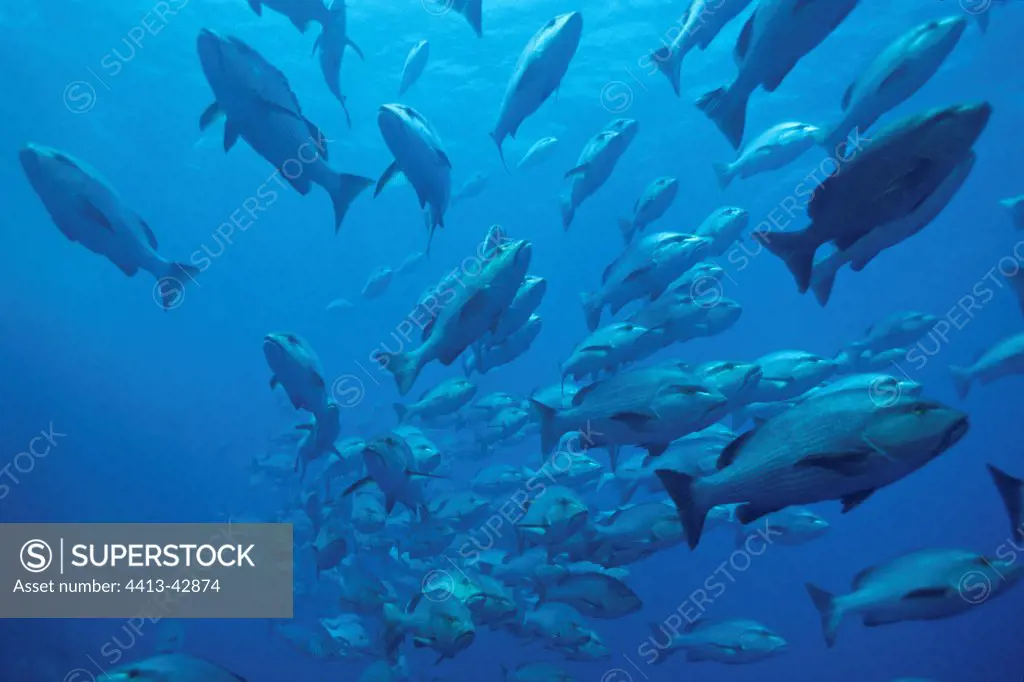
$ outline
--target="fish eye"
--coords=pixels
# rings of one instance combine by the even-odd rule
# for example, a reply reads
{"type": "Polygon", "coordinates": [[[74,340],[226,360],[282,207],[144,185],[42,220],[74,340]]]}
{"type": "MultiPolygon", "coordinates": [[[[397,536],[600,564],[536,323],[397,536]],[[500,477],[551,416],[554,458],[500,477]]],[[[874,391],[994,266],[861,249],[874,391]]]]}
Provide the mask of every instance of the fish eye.
{"type": "Polygon", "coordinates": [[[910,407],[911,413],[916,416],[922,416],[929,411],[928,407],[922,403],[916,403],[910,407]]]}
{"type": "Polygon", "coordinates": [[[300,342],[297,336],[293,334],[287,334],[283,336],[288,342],[294,345],[298,345],[300,342]]]}

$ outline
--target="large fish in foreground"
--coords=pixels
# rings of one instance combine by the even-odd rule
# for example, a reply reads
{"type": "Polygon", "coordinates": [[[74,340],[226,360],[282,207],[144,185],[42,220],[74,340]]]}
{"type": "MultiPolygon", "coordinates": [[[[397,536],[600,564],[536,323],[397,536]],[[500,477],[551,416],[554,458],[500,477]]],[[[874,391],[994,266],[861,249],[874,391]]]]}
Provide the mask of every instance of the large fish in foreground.
{"type": "Polygon", "coordinates": [[[105,256],[130,278],[140,270],[148,271],[159,281],[153,293],[159,294],[162,305],[166,310],[180,304],[184,284],[198,276],[199,269],[191,265],[168,261],[157,252],[158,242],[153,232],[141,217],[125,205],[114,189],[89,166],[55,149],[28,144],[19,151],[19,159],[28,180],[57,227],[71,241],[80,243],[90,251],[105,256]]]}
{"type": "Polygon", "coordinates": [[[958,442],[968,430],[967,416],[942,404],[909,396],[879,401],[867,391],[833,393],[795,406],[749,432],[742,434],[721,453],[718,472],[699,478],[665,469],[656,472],[678,509],[691,549],[699,543],[706,514],[713,506],[737,502],[736,519],[743,525],[786,507],[841,499],[844,512],[852,510],[877,490],[898,481],[923,466],[958,442]]]}
{"type": "Polygon", "coordinates": [[[789,232],[765,232],[758,236],[770,251],[783,260],[795,278],[800,293],[806,292],[810,283],[816,251],[825,243],[832,242],[841,251],[847,249],[873,231],[894,224],[912,214],[939,189],[950,175],[972,152],[972,148],[986,126],[992,113],[991,104],[979,103],[935,109],[900,121],[882,131],[838,172],[827,178],[815,192],[807,210],[812,224],[805,230],[789,232]]]}
{"type": "Polygon", "coordinates": [[[449,304],[443,307],[426,325],[422,345],[412,351],[389,354],[382,353],[376,359],[394,375],[400,394],[405,395],[411,389],[424,365],[436,359],[446,366],[451,365],[465,349],[482,338],[497,322],[510,305],[526,276],[531,257],[532,248],[529,242],[522,240],[499,245],[483,265],[479,274],[474,277],[467,277],[449,304]]]}
{"type": "Polygon", "coordinates": [[[856,7],[858,0],[761,0],[744,26],[737,40],[734,53],[738,66],[738,73],[732,84],[707,93],[697,100],[697,105],[717,126],[725,135],[734,148],[740,148],[744,134],[747,104],[750,96],[759,85],[769,92],[774,92],[802,57],[822,43],[856,7]]]}
{"type": "Polygon", "coordinates": [[[302,114],[301,107],[284,74],[241,40],[231,37],[226,38],[204,28],[196,42],[204,73],[215,96],[215,101],[202,114],[199,127],[205,130],[218,116],[225,116],[224,147],[228,151],[240,137],[277,169],[284,180],[304,197],[316,183],[330,195],[334,208],[336,233],[352,201],[374,183],[370,178],[333,171],[328,165],[327,141],[322,132],[302,114]]]}
{"type": "Polygon", "coordinates": [[[491,133],[504,165],[502,143],[506,137],[515,137],[523,121],[538,110],[541,105],[557,90],[579,45],[583,24],[582,16],[578,11],[555,16],[533,36],[520,55],[505,93],[494,129],[491,133]]]}
{"type": "Polygon", "coordinates": [[[155,682],[246,682],[244,678],[212,662],[182,653],[156,655],[140,661],[119,666],[100,675],[97,682],[127,682],[131,680],[145,680],[155,682]]]}
{"type": "Polygon", "coordinates": [[[847,89],[842,99],[843,118],[821,137],[827,150],[838,150],[852,131],[866,132],[877,119],[912,96],[933,76],[957,44],[967,25],[966,17],[952,16],[937,20],[931,20],[915,27],[885,48],[847,89]]]}
{"type": "MultiPolygon", "coordinates": [[[[847,615],[861,615],[867,627],[914,620],[934,620],[956,616],[1008,591],[1024,576],[1024,565],[1017,561],[1016,551],[1004,546],[993,559],[971,551],[952,549],[929,549],[910,552],[884,564],[864,570],[854,578],[853,589],[849,594],[836,597],[811,584],[806,584],[810,595],[821,615],[823,632],[828,646],[834,646],[840,621],[847,615]]],[[[1024,494],[1024,482],[990,465],[989,469],[1009,516],[1014,534],[1021,532],[1021,501],[1024,494]]]]}
{"type": "Polygon", "coordinates": [[[404,174],[416,192],[421,208],[426,210],[429,233],[428,250],[435,227],[444,227],[444,214],[451,202],[451,163],[438,135],[431,124],[417,111],[403,104],[386,104],[379,108],[378,122],[381,133],[395,160],[384,172],[378,182],[373,196],[378,196],[386,184],[398,173],[404,174]]]}

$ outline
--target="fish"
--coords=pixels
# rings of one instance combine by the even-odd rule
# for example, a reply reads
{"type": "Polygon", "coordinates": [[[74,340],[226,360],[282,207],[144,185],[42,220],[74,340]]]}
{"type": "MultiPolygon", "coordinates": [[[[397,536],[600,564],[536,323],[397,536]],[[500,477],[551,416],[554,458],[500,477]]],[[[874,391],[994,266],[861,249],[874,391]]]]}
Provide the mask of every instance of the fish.
{"type": "Polygon", "coordinates": [[[307,467],[309,463],[338,452],[335,443],[340,436],[341,429],[340,406],[330,400],[323,411],[317,415],[311,424],[301,424],[298,428],[306,431],[305,435],[299,443],[295,465],[295,471],[300,473],[300,479],[304,479],[307,467]]]}
{"type": "Polygon", "coordinates": [[[844,513],[854,509],[879,489],[901,480],[955,445],[969,430],[968,416],[940,403],[911,396],[900,396],[895,400],[877,401],[866,392],[840,392],[797,405],[740,436],[721,453],[718,472],[699,478],[673,471],[658,469],[656,473],[678,509],[691,550],[699,544],[706,511],[718,504],[741,503],[736,512],[736,519],[744,525],[785,507],[841,499],[844,513]]]}
{"type": "Polygon", "coordinates": [[[432,519],[451,524],[456,530],[467,531],[477,527],[493,514],[489,499],[472,490],[458,490],[450,492],[430,503],[430,515],[432,519]]]}
{"type": "MultiPolygon", "coordinates": [[[[384,604],[397,601],[397,596],[393,588],[372,570],[360,562],[341,563],[334,572],[334,577],[341,592],[339,600],[343,608],[362,614],[379,613],[384,604]]],[[[359,491],[357,495],[365,495],[364,491],[359,491]]]]}
{"type": "Polygon", "coordinates": [[[1024,333],[1018,333],[1005,338],[980,354],[972,364],[966,367],[951,365],[949,369],[959,399],[966,399],[973,381],[979,380],[983,386],[1004,377],[1024,373],[1024,333]]]}
{"type": "Polygon", "coordinates": [[[691,0],[685,12],[679,20],[680,29],[670,44],[652,51],[649,58],[669,81],[676,95],[680,96],[680,78],[682,62],[687,54],[695,47],[705,50],[725,26],[740,14],[750,4],[752,0],[691,0]]]}
{"type": "Polygon", "coordinates": [[[645,190],[634,206],[631,218],[619,218],[619,225],[625,244],[629,243],[637,232],[642,231],[648,226],[663,216],[673,203],[678,193],[678,180],[672,177],[662,177],[653,181],[645,190]]]}
{"type": "Polygon", "coordinates": [[[475,173],[463,183],[463,185],[453,194],[450,205],[454,205],[458,202],[473,198],[479,195],[485,190],[489,183],[489,179],[487,175],[483,173],[475,173]]]}
{"type": "Polygon", "coordinates": [[[764,172],[780,169],[795,161],[817,144],[818,128],[810,124],[797,122],[784,122],[771,127],[746,145],[740,153],[736,160],[730,163],[715,163],[713,167],[720,187],[724,190],[736,176],[745,179],[764,172]]]}
{"type": "Polygon", "coordinates": [[[310,23],[315,22],[325,25],[329,20],[329,11],[322,0],[247,0],[250,7],[258,16],[262,16],[263,7],[266,7],[287,17],[292,24],[301,32],[305,33],[310,23]]]}
{"type": "Polygon", "coordinates": [[[466,348],[482,338],[485,333],[493,328],[499,318],[508,308],[525,278],[533,250],[529,242],[521,240],[515,242],[499,245],[494,254],[482,265],[479,275],[465,280],[448,305],[443,307],[429,322],[424,330],[424,341],[417,349],[408,352],[381,354],[376,358],[395,378],[400,394],[408,394],[424,365],[436,359],[446,366],[451,365],[466,348]]]}
{"type": "Polygon", "coordinates": [[[313,48],[314,55],[319,51],[319,61],[322,73],[329,90],[341,104],[349,128],[351,128],[351,117],[346,104],[347,98],[341,93],[340,77],[343,57],[346,49],[351,48],[362,61],[364,57],[362,50],[347,34],[347,0],[333,0],[327,19],[323,24],[323,31],[316,41],[313,48]]]}
{"type": "Polygon", "coordinates": [[[173,653],[169,654],[161,654],[138,661],[118,666],[101,674],[97,682],[123,682],[134,679],[146,679],[161,682],[244,682],[244,678],[210,661],[183,653],[173,653]]]}
{"type": "Polygon", "coordinates": [[[362,454],[368,475],[353,483],[343,492],[343,496],[347,496],[372,482],[384,493],[386,514],[390,515],[396,503],[400,502],[412,512],[421,512],[421,519],[428,509],[422,485],[423,478],[438,478],[437,476],[420,472],[415,469],[415,458],[407,441],[399,434],[392,432],[367,442],[362,454]]]}
{"type": "MultiPolygon", "coordinates": [[[[707,261],[700,261],[673,282],[667,289],[668,293],[678,294],[692,298],[706,293],[708,289],[717,290],[720,286],[720,280],[725,274],[725,270],[713,262],[707,261]]],[[[714,237],[708,235],[704,236],[714,241],[714,237]]]]}
{"type": "Polygon", "coordinates": [[[810,287],[819,304],[824,307],[829,301],[837,272],[847,263],[854,272],[860,272],[883,251],[898,244],[919,232],[939,216],[960,189],[975,165],[978,156],[972,152],[950,172],[934,192],[906,217],[870,232],[845,249],[835,251],[824,258],[816,260],[812,267],[810,287]]]}
{"type": "Polygon", "coordinates": [[[696,229],[693,235],[710,240],[711,243],[706,253],[706,257],[721,256],[739,240],[749,223],[749,212],[744,209],[733,206],[723,206],[712,212],[696,229]]]}
{"type": "Polygon", "coordinates": [[[578,378],[589,375],[596,377],[602,372],[613,372],[621,366],[638,358],[637,344],[652,331],[648,328],[628,322],[611,324],[597,330],[586,338],[575,348],[570,356],[560,367],[563,379],[571,377],[578,378]]]}
{"type": "Polygon", "coordinates": [[[804,544],[820,537],[826,533],[831,526],[826,520],[811,510],[803,507],[790,507],[767,515],[758,521],[756,525],[764,529],[763,535],[759,529],[741,527],[737,530],[735,541],[737,547],[742,547],[752,538],[757,537],[763,541],[764,536],[770,536],[772,545],[776,543],[787,546],[794,546],[804,544]]]}
{"type": "Polygon", "coordinates": [[[496,327],[487,340],[492,345],[501,343],[528,323],[533,317],[547,291],[547,280],[542,277],[528,275],[518,289],[514,298],[508,309],[502,315],[496,327]]]}
{"type": "Polygon", "coordinates": [[[558,141],[556,137],[542,137],[535,142],[521,158],[517,164],[517,170],[523,170],[536,167],[549,159],[554,152],[558,141]]]}
{"type": "Polygon", "coordinates": [[[350,515],[350,523],[357,532],[367,534],[377,533],[384,529],[388,515],[384,506],[384,497],[380,490],[372,487],[367,487],[354,491],[351,496],[352,504],[350,515]]]}
{"type": "Polygon", "coordinates": [[[866,329],[863,339],[852,343],[840,352],[835,359],[836,363],[844,364],[867,353],[876,354],[890,349],[906,347],[916,343],[932,330],[938,321],[937,317],[926,312],[910,310],[894,313],[883,318],[866,329]]]}
{"type": "Polygon", "coordinates": [[[319,128],[303,115],[299,103],[284,74],[243,41],[233,37],[224,37],[203,28],[196,43],[204,73],[216,100],[202,113],[199,129],[204,130],[220,116],[225,116],[224,149],[229,151],[240,136],[258,154],[271,163],[298,193],[305,196],[314,184],[323,187],[331,197],[335,215],[335,229],[337,233],[353,200],[374,183],[371,179],[357,175],[336,172],[328,166],[327,140],[319,128]],[[307,161],[303,149],[312,151],[313,158],[307,161]],[[293,162],[298,170],[290,170],[293,162]]]}
{"type": "Polygon", "coordinates": [[[589,513],[588,507],[574,491],[568,487],[552,485],[546,487],[543,495],[538,495],[530,500],[523,515],[515,524],[520,540],[527,545],[542,545],[548,547],[562,543],[586,525],[589,513]]]}
{"type": "Polygon", "coordinates": [[[474,348],[472,356],[466,356],[465,369],[467,376],[474,371],[484,374],[497,367],[509,364],[523,355],[532,345],[541,332],[543,325],[542,318],[532,314],[525,324],[514,332],[497,343],[490,341],[485,344],[479,344],[474,348]]]}
{"type": "Polygon", "coordinates": [[[318,580],[321,573],[335,568],[345,558],[349,550],[348,542],[345,536],[346,529],[342,524],[340,519],[331,522],[333,517],[329,517],[328,521],[321,526],[312,547],[315,556],[316,574],[318,580]]]}
{"type": "Polygon", "coordinates": [[[127,276],[132,277],[140,270],[148,272],[158,280],[153,292],[165,311],[179,306],[183,300],[185,284],[196,281],[201,269],[193,265],[169,261],[158,253],[159,247],[156,236],[144,219],[126,205],[114,189],[91,167],[63,152],[29,143],[19,150],[19,159],[26,177],[56,226],[70,241],[82,244],[88,250],[105,257],[127,276]]]}
{"type": "Polygon", "coordinates": [[[387,266],[379,266],[371,272],[364,286],[361,294],[362,298],[368,300],[377,298],[386,292],[392,280],[395,273],[387,266]]]}
{"type": "Polygon", "coordinates": [[[588,330],[593,331],[598,328],[604,307],[608,306],[613,315],[630,302],[645,297],[655,302],[670,284],[698,262],[712,242],[704,238],[678,233],[662,232],[648,235],[628,245],[623,253],[607,267],[602,275],[601,288],[595,292],[585,292],[580,295],[588,330]]]}
{"type": "Polygon", "coordinates": [[[477,37],[482,37],[482,0],[430,0],[435,3],[436,9],[426,4],[424,6],[430,14],[445,14],[450,11],[454,11],[464,17],[470,25],[477,37]]]}
{"type": "Polygon", "coordinates": [[[500,495],[520,487],[527,480],[528,476],[520,467],[507,464],[496,464],[480,470],[473,478],[470,485],[473,490],[486,495],[500,495]]]}
{"type": "Polygon", "coordinates": [[[349,309],[353,307],[351,302],[346,299],[342,298],[338,298],[330,302],[327,307],[327,310],[344,310],[349,309]]]}
{"type": "Polygon", "coordinates": [[[761,369],[761,377],[750,397],[750,402],[778,402],[798,397],[830,378],[838,370],[838,363],[809,352],[794,350],[783,350],[767,354],[754,361],[761,369]]]}
{"type": "Polygon", "coordinates": [[[739,72],[731,84],[706,93],[697,100],[696,104],[716,125],[736,150],[740,147],[744,134],[747,104],[751,94],[759,86],[772,93],[777,89],[800,60],[819,45],[842,23],[858,4],[858,0],[760,0],[738,37],[734,52],[739,72]]]}
{"type": "Polygon", "coordinates": [[[565,178],[571,180],[570,190],[561,198],[562,225],[566,232],[570,228],[577,210],[582,203],[596,192],[610,177],[619,160],[632,144],[638,130],[637,120],[624,118],[614,120],[589,140],[577,160],[576,165],[565,174],[565,178]]]}
{"type": "Polygon", "coordinates": [[[406,422],[418,417],[425,420],[452,414],[456,412],[473,400],[477,393],[477,386],[464,378],[456,377],[443,381],[433,388],[425,391],[417,402],[407,406],[399,403],[394,404],[394,408],[401,422],[406,422]]]}
{"type": "Polygon", "coordinates": [[[412,451],[416,470],[423,473],[428,474],[439,468],[442,463],[442,455],[437,445],[418,428],[405,424],[401,424],[393,430],[404,438],[412,451]]]}
{"type": "Polygon", "coordinates": [[[712,661],[728,664],[746,664],[758,662],[785,651],[788,645],[786,640],[758,622],[750,620],[733,619],[729,620],[703,617],[686,625],[683,634],[667,633],[663,626],[651,625],[653,636],[640,646],[654,656],[644,655],[654,664],[662,663],[674,652],[679,650],[686,651],[688,662],[712,661]],[[657,640],[666,637],[666,646],[662,646],[657,640]],[[654,648],[648,647],[648,643],[654,644],[654,648]]]}
{"type": "Polygon", "coordinates": [[[844,113],[842,119],[821,134],[821,143],[828,149],[845,156],[844,147],[851,132],[862,133],[868,131],[880,117],[908,99],[931,79],[956,47],[967,26],[967,19],[958,15],[924,22],[909,30],[887,46],[864,70],[844,93],[841,106],[844,113]]]}
{"type": "Polygon", "coordinates": [[[956,549],[925,549],[907,553],[887,562],[860,572],[854,579],[851,592],[837,597],[808,582],[807,590],[821,616],[822,629],[827,646],[834,647],[840,622],[848,615],[860,615],[865,625],[871,627],[907,621],[944,619],[962,614],[1006,591],[1017,583],[1024,572],[1020,564],[1015,564],[1013,560],[993,559],[972,551],[956,549]],[[967,589],[971,592],[984,590],[985,597],[979,602],[970,598],[967,589]]]}
{"type": "Polygon", "coordinates": [[[325,617],[318,618],[321,624],[331,637],[338,645],[341,655],[346,656],[370,653],[373,643],[367,630],[361,618],[355,614],[347,614],[343,613],[329,618],[325,617]]]}
{"type": "Polygon", "coordinates": [[[559,88],[579,45],[583,26],[582,14],[578,12],[569,12],[553,18],[534,34],[520,55],[506,89],[494,128],[490,134],[496,145],[503,164],[506,168],[502,144],[507,136],[514,139],[523,121],[537,111],[542,104],[559,88]]]}
{"type": "Polygon", "coordinates": [[[419,251],[415,251],[407,256],[399,266],[396,273],[401,275],[408,274],[417,270],[424,261],[426,257],[425,253],[419,251]]]}
{"type": "Polygon", "coordinates": [[[420,77],[426,66],[429,58],[430,48],[427,40],[420,40],[411,49],[405,61],[401,76],[401,80],[398,91],[398,96],[400,97],[405,94],[420,77]]]}
{"type": "MultiPolygon", "coordinates": [[[[444,214],[451,202],[451,176],[452,164],[433,126],[416,109],[400,104],[387,104],[380,106],[378,114],[378,125],[387,146],[394,158],[394,162],[384,171],[377,183],[374,195],[376,197],[396,174],[401,173],[409,180],[416,192],[421,208],[426,210],[427,225],[431,239],[436,227],[444,227],[444,214]]],[[[426,250],[429,254],[430,238],[426,250]]]]}
{"type": "Polygon", "coordinates": [[[700,384],[709,387],[725,396],[732,406],[741,406],[747,404],[755,392],[763,375],[763,370],[761,366],[755,363],[747,363],[735,361],[711,361],[697,366],[694,370],[700,384]]]}
{"type": "Polygon", "coordinates": [[[604,619],[614,619],[623,617],[641,610],[643,603],[633,590],[621,580],[602,572],[589,572],[587,573],[569,573],[554,581],[537,585],[541,602],[554,601],[565,603],[575,607],[583,616],[604,619]]]}
{"type": "Polygon", "coordinates": [[[412,635],[414,646],[418,648],[430,648],[439,654],[436,663],[454,657],[471,646],[475,639],[476,631],[469,608],[460,599],[449,599],[439,600],[423,599],[423,593],[418,593],[411,599],[404,612],[400,611],[391,603],[384,606],[383,616],[389,639],[402,638],[407,634],[412,635]]]}
{"type": "Polygon", "coordinates": [[[1010,198],[1006,198],[999,201],[1000,206],[1007,210],[1010,216],[1014,228],[1019,231],[1024,229],[1024,195],[1020,195],[1010,198]]]}
{"type": "Polygon", "coordinates": [[[952,171],[968,157],[974,144],[985,128],[992,113],[992,105],[984,102],[936,109],[899,121],[879,132],[866,147],[844,166],[841,172],[829,176],[815,191],[807,210],[812,222],[807,229],[787,232],[771,231],[760,233],[758,237],[767,248],[784,262],[796,281],[799,293],[805,293],[809,287],[816,250],[830,240],[840,250],[846,249],[873,231],[898,222],[912,213],[942,185],[952,171]]]}
{"type": "Polygon", "coordinates": [[[580,646],[591,640],[591,633],[583,624],[583,617],[573,608],[566,604],[554,602],[539,605],[532,611],[525,613],[522,622],[517,624],[512,631],[522,637],[543,640],[546,644],[564,647],[580,646]]]}
{"type": "Polygon", "coordinates": [[[265,357],[272,373],[269,387],[273,390],[277,385],[281,385],[295,409],[304,409],[311,412],[316,416],[323,415],[329,420],[328,406],[329,402],[321,364],[315,352],[306,340],[293,333],[271,333],[264,336],[263,348],[265,357]]]}
{"type": "Polygon", "coordinates": [[[477,426],[474,430],[475,442],[479,447],[481,453],[486,453],[490,446],[510,439],[520,432],[529,423],[531,416],[528,410],[518,406],[504,409],[495,414],[485,423],[477,426]]]}

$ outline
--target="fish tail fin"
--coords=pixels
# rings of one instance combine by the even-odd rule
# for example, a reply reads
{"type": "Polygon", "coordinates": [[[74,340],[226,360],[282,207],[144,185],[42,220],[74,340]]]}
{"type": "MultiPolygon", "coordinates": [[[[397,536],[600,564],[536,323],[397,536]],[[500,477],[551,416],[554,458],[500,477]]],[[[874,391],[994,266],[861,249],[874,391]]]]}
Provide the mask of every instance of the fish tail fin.
{"type": "Polygon", "coordinates": [[[625,243],[628,245],[632,240],[635,233],[634,225],[632,220],[623,218],[618,218],[618,224],[625,243]]]}
{"type": "Polygon", "coordinates": [[[575,214],[576,208],[573,203],[571,197],[564,197],[561,202],[561,209],[563,229],[567,232],[572,224],[575,214]]]}
{"type": "Polygon", "coordinates": [[[694,484],[696,479],[689,475],[672,470],[658,469],[656,474],[672,500],[676,507],[686,535],[688,544],[691,550],[696,548],[700,540],[708,510],[697,504],[694,494],[694,484]]]}
{"type": "Polygon", "coordinates": [[[250,7],[258,16],[262,16],[262,5],[260,0],[248,0],[248,4],[250,7]]]}
{"type": "Polygon", "coordinates": [[[989,463],[987,467],[1007,511],[1011,524],[1014,533],[1023,532],[1024,526],[1024,480],[1012,476],[989,463]]]}
{"type": "Polygon", "coordinates": [[[343,173],[339,173],[334,176],[332,186],[325,187],[330,195],[334,207],[335,219],[335,232],[337,233],[352,202],[358,195],[374,184],[372,179],[361,176],[343,173]]]}
{"type": "Polygon", "coordinates": [[[681,66],[684,53],[678,50],[674,50],[669,47],[663,47],[652,52],[652,57],[658,69],[669,81],[677,97],[680,96],[680,82],[681,66]]]}
{"type": "Polygon", "coordinates": [[[530,403],[540,418],[541,442],[542,456],[546,458],[557,445],[561,434],[557,432],[557,411],[553,408],[538,401],[530,399],[530,403]]]}
{"type": "Polygon", "coordinates": [[[722,87],[702,95],[696,102],[696,106],[711,119],[727,138],[734,149],[738,149],[742,142],[745,126],[745,115],[750,94],[748,90],[731,87],[722,87]]]}
{"type": "Polygon", "coordinates": [[[597,294],[590,292],[581,292],[580,297],[587,326],[590,331],[596,330],[600,322],[601,310],[600,300],[597,294]]]}
{"type": "Polygon", "coordinates": [[[162,277],[158,278],[157,284],[154,288],[154,296],[159,298],[159,303],[165,311],[177,308],[183,302],[185,285],[189,282],[195,282],[201,271],[196,267],[188,264],[177,262],[168,262],[167,267],[162,277]]]}
{"type": "Polygon", "coordinates": [[[387,355],[386,369],[394,376],[400,395],[406,395],[412,387],[421,371],[420,354],[415,351],[387,355]]]}
{"type": "Polygon", "coordinates": [[[987,32],[989,26],[990,20],[989,14],[986,10],[975,14],[980,30],[983,34],[987,32]]]}
{"type": "Polygon", "coordinates": [[[817,245],[807,230],[792,232],[768,232],[760,233],[756,238],[760,240],[768,250],[783,260],[795,279],[800,293],[804,293],[809,289],[813,266],[814,256],[817,249],[817,245]]]}
{"type": "Polygon", "coordinates": [[[732,179],[731,167],[730,164],[721,162],[714,162],[712,166],[717,178],[719,186],[723,190],[728,187],[732,179]]]}
{"type": "Polygon", "coordinates": [[[401,403],[394,403],[393,407],[396,413],[400,423],[404,423],[408,416],[408,407],[401,403]]]}
{"type": "Polygon", "coordinates": [[[822,307],[826,306],[830,298],[838,271],[833,271],[814,279],[811,285],[812,290],[815,297],[818,302],[822,307]]]}
{"type": "Polygon", "coordinates": [[[967,370],[959,366],[951,365],[949,368],[957,395],[961,400],[966,398],[969,392],[971,381],[971,377],[967,370]]]}
{"type": "Polygon", "coordinates": [[[502,145],[502,139],[498,137],[497,131],[490,133],[490,136],[495,143],[497,147],[500,159],[503,167],[507,174],[512,174],[508,167],[504,155],[502,145]]]}
{"type": "Polygon", "coordinates": [[[827,646],[831,648],[835,642],[838,628],[842,615],[841,611],[836,606],[835,597],[830,593],[808,582],[805,586],[814,604],[821,616],[822,629],[827,646]]]}

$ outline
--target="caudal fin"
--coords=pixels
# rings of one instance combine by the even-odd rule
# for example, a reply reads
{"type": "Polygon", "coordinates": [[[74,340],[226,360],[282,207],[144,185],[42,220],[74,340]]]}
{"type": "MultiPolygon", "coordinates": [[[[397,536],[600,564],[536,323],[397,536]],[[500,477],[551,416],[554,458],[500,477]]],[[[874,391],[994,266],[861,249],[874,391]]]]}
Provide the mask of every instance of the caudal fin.
{"type": "Polygon", "coordinates": [[[482,37],[482,0],[469,0],[461,11],[463,15],[473,29],[477,37],[482,37]]]}
{"type": "Polygon", "coordinates": [[[502,143],[502,138],[499,138],[497,132],[493,132],[489,135],[495,143],[497,147],[500,159],[503,167],[507,174],[511,174],[506,162],[503,152],[502,143]]]}
{"type": "Polygon", "coordinates": [[[705,522],[707,510],[696,504],[693,493],[694,477],[677,471],[662,469],[657,469],[656,474],[675,505],[687,537],[687,541],[691,550],[696,548],[699,543],[705,522]]]}
{"type": "Polygon", "coordinates": [[[989,463],[987,467],[1006,509],[1010,521],[1013,534],[1024,533],[1024,481],[1009,474],[989,463]]]}
{"type": "Polygon", "coordinates": [[[563,197],[561,204],[562,222],[564,231],[568,232],[575,215],[576,207],[570,197],[563,197]]]}
{"type": "Polygon", "coordinates": [[[696,102],[696,106],[710,118],[727,138],[735,150],[741,146],[745,128],[745,115],[750,92],[732,87],[722,87],[704,94],[696,102]]]}
{"type": "Polygon", "coordinates": [[[827,646],[831,648],[835,642],[837,634],[837,630],[842,614],[836,607],[834,595],[810,583],[806,583],[806,588],[815,606],[820,613],[823,633],[827,646]]]}
{"type": "Polygon", "coordinates": [[[597,293],[585,292],[581,292],[580,297],[587,326],[590,331],[595,331],[599,325],[602,309],[601,302],[597,293]]]}
{"type": "Polygon", "coordinates": [[[337,233],[352,202],[358,195],[374,184],[372,179],[361,176],[343,173],[339,173],[333,180],[333,186],[325,186],[330,195],[334,207],[335,219],[335,232],[337,233]]]}
{"type": "Polygon", "coordinates": [[[982,11],[977,13],[976,11],[975,16],[979,26],[979,28],[983,34],[987,32],[990,22],[989,11],[982,11]]]}
{"type": "Polygon", "coordinates": [[[165,311],[179,307],[184,301],[186,284],[195,282],[201,270],[193,265],[175,262],[167,263],[167,270],[158,280],[154,288],[154,298],[158,298],[158,302],[165,311]]]}
{"type": "Polygon", "coordinates": [[[633,221],[630,219],[618,218],[618,224],[625,243],[628,245],[632,240],[635,233],[635,229],[633,221]]]}
{"type": "Polygon", "coordinates": [[[540,429],[542,456],[546,458],[549,456],[557,445],[562,434],[557,431],[557,410],[536,400],[530,398],[530,403],[540,419],[540,429]]]}
{"type": "Polygon", "coordinates": [[[831,295],[837,274],[837,270],[832,270],[831,272],[814,277],[811,286],[814,295],[819,304],[824,308],[827,304],[831,295]]]}
{"type": "Polygon", "coordinates": [[[680,77],[683,54],[678,50],[674,50],[668,47],[663,47],[656,50],[652,53],[652,57],[659,71],[664,74],[669,81],[676,95],[680,97],[680,77]]]}
{"type": "Polygon", "coordinates": [[[393,374],[400,394],[405,396],[414,384],[421,370],[419,353],[414,352],[405,352],[378,356],[387,359],[386,369],[393,374]]]}
{"type": "Polygon", "coordinates": [[[731,167],[729,163],[713,162],[712,166],[717,178],[719,186],[723,190],[728,187],[732,179],[731,167]]]}
{"type": "Polygon", "coordinates": [[[960,399],[965,399],[969,392],[971,381],[971,377],[967,370],[961,367],[950,365],[949,369],[954,385],[957,394],[960,399]]]}
{"type": "Polygon", "coordinates": [[[809,289],[813,266],[814,256],[817,249],[817,244],[809,235],[807,230],[795,232],[760,232],[757,237],[773,254],[782,259],[794,277],[800,293],[804,293],[809,289]]]}

